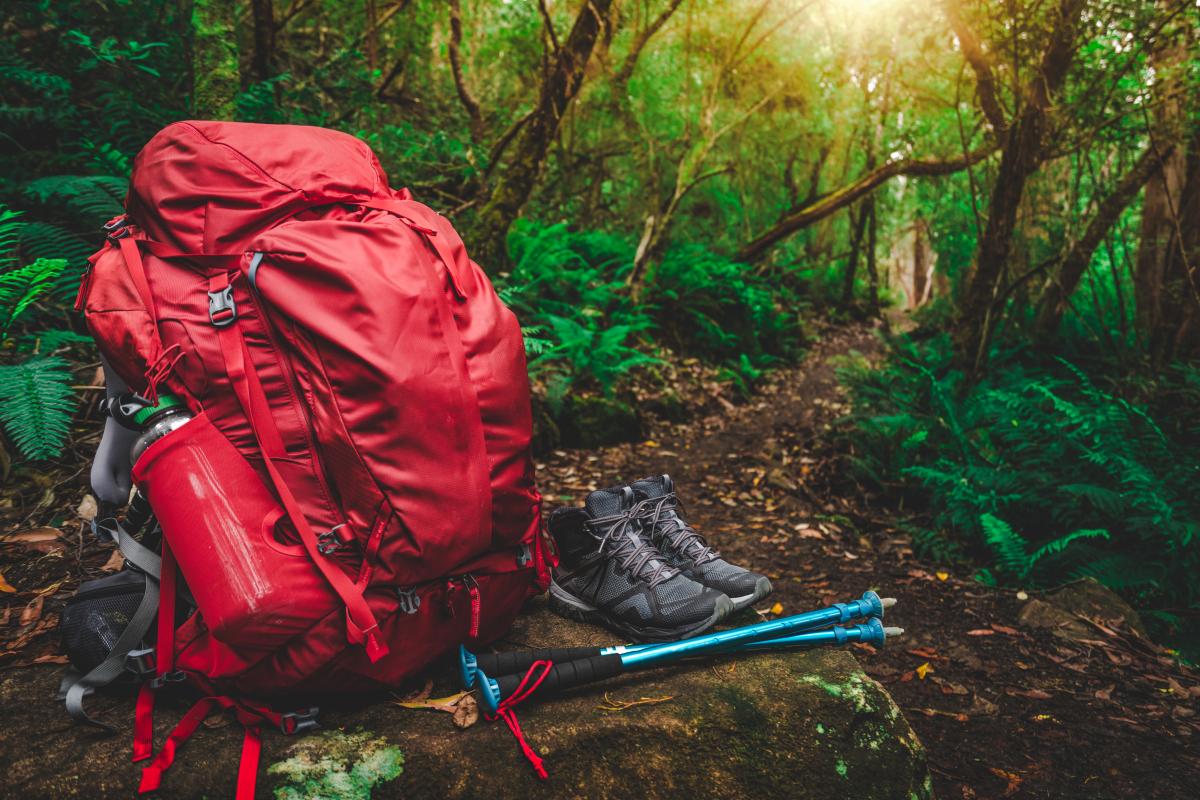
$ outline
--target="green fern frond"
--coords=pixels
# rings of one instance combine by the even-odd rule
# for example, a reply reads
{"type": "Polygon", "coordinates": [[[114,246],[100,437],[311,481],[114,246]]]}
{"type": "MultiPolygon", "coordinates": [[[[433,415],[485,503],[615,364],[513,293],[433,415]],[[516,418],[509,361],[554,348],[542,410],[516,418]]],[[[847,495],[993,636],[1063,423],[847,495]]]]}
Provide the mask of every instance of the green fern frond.
{"type": "Polygon", "coordinates": [[[6,336],[8,330],[18,317],[34,302],[48,290],[68,263],[62,259],[39,259],[23,267],[0,275],[0,341],[6,336]]]}
{"type": "Polygon", "coordinates": [[[0,424],[9,438],[23,457],[34,460],[55,457],[60,453],[66,441],[75,405],[75,396],[71,387],[72,377],[64,360],[54,356],[32,358],[16,365],[0,365],[0,424]]]}
{"type": "Polygon", "coordinates": [[[50,354],[65,347],[75,344],[89,344],[93,342],[92,337],[67,329],[51,329],[23,335],[19,337],[17,344],[17,350],[24,353],[39,354],[50,354]]]}
{"type": "Polygon", "coordinates": [[[999,563],[1004,570],[1018,576],[1024,576],[1030,568],[1030,561],[1027,541],[1007,523],[991,514],[986,513],[979,516],[979,520],[986,542],[995,554],[999,563]]]}
{"type": "Polygon", "coordinates": [[[122,213],[124,197],[128,188],[128,182],[124,177],[107,176],[54,175],[36,179],[25,184],[23,190],[24,195],[41,204],[55,205],[60,211],[98,225],[109,219],[122,213]]]}
{"type": "Polygon", "coordinates": [[[1106,529],[1079,529],[1049,542],[1035,550],[1029,558],[1029,564],[1030,570],[1044,559],[1061,553],[1074,542],[1086,539],[1097,539],[1110,540],[1111,536],[1106,529]]]}
{"type": "Polygon", "coordinates": [[[28,225],[23,221],[21,212],[14,211],[0,204],[0,270],[12,267],[17,263],[16,252],[21,239],[22,232],[28,225]]]}

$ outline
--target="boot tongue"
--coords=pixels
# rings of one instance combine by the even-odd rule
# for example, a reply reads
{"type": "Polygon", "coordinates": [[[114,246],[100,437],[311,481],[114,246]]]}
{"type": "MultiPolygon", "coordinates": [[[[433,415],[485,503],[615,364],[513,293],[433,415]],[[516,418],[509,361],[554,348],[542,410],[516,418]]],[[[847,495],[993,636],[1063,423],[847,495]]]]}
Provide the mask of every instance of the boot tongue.
{"type": "Polygon", "coordinates": [[[592,518],[615,515],[631,507],[634,503],[633,491],[627,487],[608,488],[589,493],[585,501],[585,509],[592,518]]]}
{"type": "Polygon", "coordinates": [[[657,477],[645,478],[634,482],[631,486],[634,491],[651,499],[662,497],[674,491],[673,482],[669,476],[665,474],[657,477]]]}

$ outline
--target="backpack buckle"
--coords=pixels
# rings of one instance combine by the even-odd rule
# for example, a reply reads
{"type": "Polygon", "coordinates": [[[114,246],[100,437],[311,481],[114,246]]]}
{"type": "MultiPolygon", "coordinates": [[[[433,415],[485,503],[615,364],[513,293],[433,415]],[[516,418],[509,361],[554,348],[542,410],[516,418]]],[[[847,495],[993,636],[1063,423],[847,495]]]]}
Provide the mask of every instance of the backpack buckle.
{"type": "Polygon", "coordinates": [[[532,561],[532,553],[530,545],[526,544],[522,544],[518,549],[516,560],[518,567],[524,567],[532,561]]]}
{"type": "Polygon", "coordinates": [[[286,735],[300,734],[321,728],[317,718],[319,707],[311,707],[304,711],[285,713],[281,715],[279,727],[282,733],[286,735]]]}
{"type": "Polygon", "coordinates": [[[176,670],[156,677],[150,681],[150,688],[156,690],[162,688],[164,685],[172,683],[180,683],[186,681],[187,675],[182,671],[176,670]]]}
{"type": "Polygon", "coordinates": [[[397,589],[397,593],[399,600],[399,610],[405,614],[413,614],[417,612],[421,604],[421,598],[417,593],[415,588],[397,589]]]}
{"type": "Polygon", "coordinates": [[[114,241],[130,235],[129,224],[130,224],[126,215],[122,214],[115,217],[110,220],[103,225],[102,229],[107,239],[114,241]]]}
{"type": "Polygon", "coordinates": [[[143,648],[145,649],[132,650],[127,653],[125,659],[125,669],[131,672],[139,678],[145,678],[154,673],[154,648],[143,648]]]}
{"type": "Polygon", "coordinates": [[[238,316],[233,296],[233,287],[230,285],[220,290],[208,292],[210,321],[213,326],[218,328],[225,327],[235,322],[238,316]]]}
{"type": "Polygon", "coordinates": [[[338,539],[337,531],[345,526],[345,522],[334,527],[327,531],[317,535],[317,549],[320,554],[328,556],[342,548],[344,543],[338,539]]]}

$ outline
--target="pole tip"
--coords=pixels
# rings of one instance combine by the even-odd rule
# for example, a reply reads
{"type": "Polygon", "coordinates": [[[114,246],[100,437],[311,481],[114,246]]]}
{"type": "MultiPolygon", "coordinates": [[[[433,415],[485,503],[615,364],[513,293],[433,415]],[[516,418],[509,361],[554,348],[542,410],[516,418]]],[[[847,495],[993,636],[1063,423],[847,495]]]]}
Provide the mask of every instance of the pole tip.
{"type": "Polygon", "coordinates": [[[900,627],[894,627],[890,626],[884,628],[884,633],[886,638],[896,637],[901,635],[904,633],[904,629],[900,627]]]}
{"type": "Polygon", "coordinates": [[[892,597],[886,597],[880,599],[881,606],[885,609],[893,607],[897,603],[897,599],[892,597]]]}

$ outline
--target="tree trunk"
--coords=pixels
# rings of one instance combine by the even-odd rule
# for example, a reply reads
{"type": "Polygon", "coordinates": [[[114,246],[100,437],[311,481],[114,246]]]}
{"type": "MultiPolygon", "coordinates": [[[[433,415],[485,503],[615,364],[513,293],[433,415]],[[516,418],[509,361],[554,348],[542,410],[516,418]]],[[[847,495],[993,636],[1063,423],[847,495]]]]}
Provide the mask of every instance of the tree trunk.
{"type": "Polygon", "coordinates": [[[508,229],[536,187],[551,143],[555,138],[563,115],[582,85],[586,67],[602,29],[608,24],[613,0],[585,0],[567,38],[551,56],[540,90],[538,104],[514,138],[508,162],[500,172],[488,201],[481,210],[473,251],[476,260],[490,273],[502,269],[507,260],[506,243],[508,229]]]}
{"type": "Polygon", "coordinates": [[[867,216],[865,212],[865,203],[857,208],[850,211],[851,240],[850,245],[851,250],[846,269],[840,302],[840,307],[844,312],[850,309],[853,299],[853,291],[862,244],[867,216]]]}
{"type": "Polygon", "coordinates": [[[252,9],[254,32],[254,50],[252,63],[255,81],[268,81],[273,76],[274,70],[275,30],[273,0],[252,0],[252,9]]]}
{"type": "Polygon", "coordinates": [[[193,75],[192,110],[196,117],[205,119],[232,120],[235,115],[237,94],[240,90],[240,82],[236,28],[236,3],[231,0],[194,0],[192,12],[193,46],[193,75]]]}
{"type": "Polygon", "coordinates": [[[1062,87],[1075,52],[1075,35],[1083,0],[1059,0],[1054,27],[1037,73],[1026,88],[1024,107],[1007,135],[989,207],[987,222],[978,250],[975,268],[963,295],[955,338],[960,363],[971,375],[975,374],[985,361],[995,313],[994,303],[1000,294],[1012,246],[1017,214],[1028,178],[1039,168],[1044,156],[1044,141],[1048,114],[1055,96],[1062,87]]]}
{"type": "Polygon", "coordinates": [[[1111,193],[1101,201],[1094,216],[1082,236],[1068,252],[1057,275],[1047,287],[1040,301],[1035,328],[1036,335],[1040,338],[1050,337],[1056,332],[1072,295],[1090,263],[1097,247],[1101,244],[1126,208],[1168,154],[1159,154],[1154,147],[1149,147],[1121,179],[1111,193]]]}
{"type": "Polygon", "coordinates": [[[877,247],[877,234],[878,230],[876,210],[874,197],[868,197],[864,204],[863,214],[867,216],[867,232],[866,265],[868,274],[869,290],[869,296],[868,300],[870,312],[873,317],[882,319],[879,296],[879,282],[876,257],[877,247]]]}

